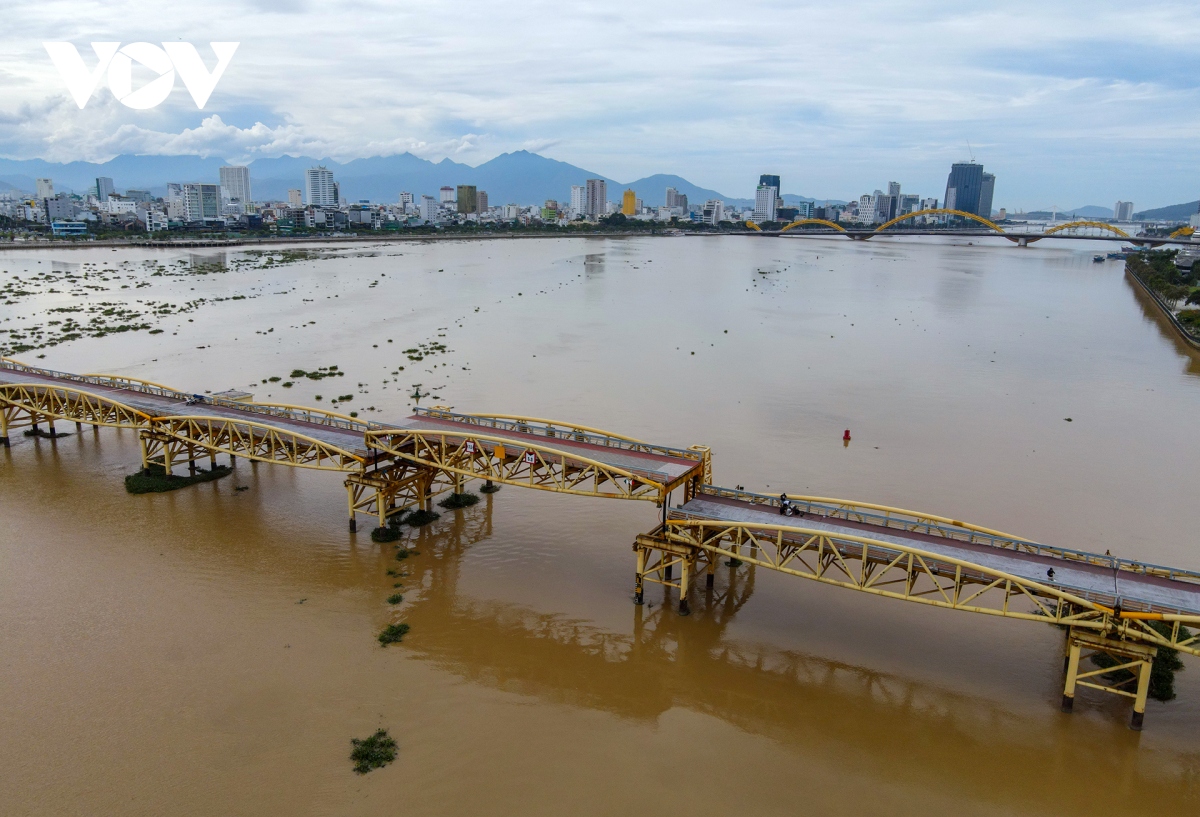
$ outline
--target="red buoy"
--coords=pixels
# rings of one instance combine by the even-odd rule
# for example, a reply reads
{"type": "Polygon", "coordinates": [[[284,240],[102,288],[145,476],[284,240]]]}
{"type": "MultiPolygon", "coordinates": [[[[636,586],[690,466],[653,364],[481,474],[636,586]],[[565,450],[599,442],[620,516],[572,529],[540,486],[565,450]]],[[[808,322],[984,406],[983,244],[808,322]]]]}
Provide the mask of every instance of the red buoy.
{"type": "Polygon", "coordinates": [[[850,429],[846,429],[843,438],[844,442],[849,442],[851,439],[850,429]]]}

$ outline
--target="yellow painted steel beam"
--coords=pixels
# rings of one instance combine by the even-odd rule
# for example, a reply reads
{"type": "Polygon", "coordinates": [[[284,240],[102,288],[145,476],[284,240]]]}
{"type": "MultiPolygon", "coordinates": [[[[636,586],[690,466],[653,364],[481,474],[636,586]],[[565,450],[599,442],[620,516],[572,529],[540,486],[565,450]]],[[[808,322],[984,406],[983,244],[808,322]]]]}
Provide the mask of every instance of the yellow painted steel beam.
{"type": "Polygon", "coordinates": [[[1062,231],[1083,227],[1095,228],[1107,231],[1124,238],[1132,238],[1129,234],[1122,230],[1112,225],[1102,222],[1086,220],[1078,220],[1054,226],[1044,231],[1044,235],[1050,235],[1062,231]]]}
{"type": "Polygon", "coordinates": [[[1173,238],[1188,237],[1194,235],[1195,231],[1195,228],[1188,226],[1184,226],[1177,229],[1170,234],[1168,238],[1173,238]]]}
{"type": "Polygon", "coordinates": [[[672,488],[687,481],[691,473],[667,485],[647,475],[601,462],[543,443],[482,434],[467,430],[383,429],[369,431],[365,436],[368,447],[411,462],[467,477],[553,492],[606,498],[663,501],[672,488]]]}
{"type": "MultiPolygon", "coordinates": [[[[1058,558],[1136,573],[1200,584],[1200,572],[1165,567],[1051,546],[1000,531],[937,515],[878,504],[837,498],[785,493],[792,505],[813,503],[824,506],[817,511],[833,510],[829,516],[911,532],[920,532],[952,539],[1036,554],[1051,554],[1058,558]],[[963,530],[964,536],[956,536],[946,526],[963,530]]],[[[778,507],[778,497],[706,485],[701,494],[731,498],[750,503],[778,507]]]]}
{"type": "Polygon", "coordinates": [[[834,222],[825,219],[809,218],[796,220],[783,227],[781,232],[786,232],[797,227],[807,225],[821,225],[829,227],[839,232],[843,233],[847,232],[843,227],[834,222]]]}
{"type": "Polygon", "coordinates": [[[253,460],[319,470],[347,472],[359,471],[366,462],[365,458],[349,450],[295,431],[241,418],[205,416],[172,416],[155,419],[147,434],[193,444],[205,450],[240,456],[253,460]]]}
{"type": "Polygon", "coordinates": [[[759,225],[754,222],[750,220],[746,220],[744,223],[748,229],[760,232],[763,230],[759,225]]]}
{"type": "Polygon", "coordinates": [[[797,577],[893,599],[1006,618],[1060,624],[1097,631],[1111,637],[1140,641],[1200,655],[1200,634],[1181,640],[1179,624],[1199,625],[1200,616],[1175,616],[1174,636],[1162,636],[1145,620],[1127,618],[1113,609],[1050,584],[1034,581],[978,564],[904,544],[874,540],[864,536],[837,534],[798,526],[716,520],[672,519],[651,535],[638,537],[635,547],[656,548],[658,542],[704,550],[797,577]],[[1029,609],[1014,606],[1014,599],[1029,609]]]}
{"type": "Polygon", "coordinates": [[[951,215],[963,217],[979,223],[1003,235],[1006,231],[990,220],[976,214],[954,209],[936,208],[912,212],[895,218],[875,228],[874,232],[879,233],[900,222],[920,216],[933,215],[951,215]]]}
{"type": "Polygon", "coordinates": [[[465,422],[464,418],[474,418],[485,422],[491,420],[546,426],[568,433],[578,432],[603,436],[634,443],[644,443],[644,441],[609,431],[571,422],[517,415],[472,412],[468,413],[452,412],[448,407],[436,406],[428,410],[431,417],[441,417],[459,422],[465,422]]]}
{"type": "Polygon", "coordinates": [[[0,384],[0,403],[31,414],[47,418],[60,419],[108,427],[143,428],[148,426],[152,418],[143,412],[106,396],[68,387],[37,384],[0,384]]]}

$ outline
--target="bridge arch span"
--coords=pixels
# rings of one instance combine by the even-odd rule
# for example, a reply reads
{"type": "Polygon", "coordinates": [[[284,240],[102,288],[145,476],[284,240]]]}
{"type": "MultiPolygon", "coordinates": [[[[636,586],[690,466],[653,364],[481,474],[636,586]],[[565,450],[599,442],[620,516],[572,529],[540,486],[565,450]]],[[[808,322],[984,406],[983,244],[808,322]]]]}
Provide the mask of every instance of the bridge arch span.
{"type": "Polygon", "coordinates": [[[843,227],[834,222],[825,219],[809,218],[796,220],[783,227],[781,232],[786,232],[794,228],[807,225],[819,225],[828,227],[841,233],[847,232],[843,227]]]}
{"type": "Polygon", "coordinates": [[[43,419],[49,422],[61,420],[107,427],[145,429],[153,419],[142,411],[106,396],[68,386],[17,383],[0,385],[0,436],[7,445],[10,429],[36,424],[43,419]]]}
{"type": "Polygon", "coordinates": [[[1080,228],[1095,228],[1110,232],[1120,237],[1127,238],[1132,238],[1128,233],[1112,225],[1102,222],[1083,220],[1078,220],[1054,226],[1044,231],[1044,235],[1050,235],[1058,232],[1080,228]]]}
{"type": "Polygon", "coordinates": [[[936,215],[951,215],[966,218],[976,222],[1000,234],[1007,232],[990,220],[979,215],[955,209],[937,208],[917,211],[899,216],[875,228],[874,232],[879,233],[903,221],[921,216],[936,215]]]}

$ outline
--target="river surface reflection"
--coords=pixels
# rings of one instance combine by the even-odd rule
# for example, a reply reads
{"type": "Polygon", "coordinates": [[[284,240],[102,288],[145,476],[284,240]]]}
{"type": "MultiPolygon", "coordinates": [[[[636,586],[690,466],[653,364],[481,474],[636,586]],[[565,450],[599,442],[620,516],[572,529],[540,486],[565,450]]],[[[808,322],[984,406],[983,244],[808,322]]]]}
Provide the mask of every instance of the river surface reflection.
{"type": "MultiPolygon", "coordinates": [[[[1150,705],[1143,734],[1126,730],[1127,706],[1083,693],[1072,716],[1060,714],[1062,634],[1052,628],[903,605],[751,569],[722,567],[714,589],[694,588],[691,617],[678,617],[656,589],[642,608],[631,605],[634,535],[654,524],[654,506],[553,496],[509,487],[408,536],[409,559],[345,530],[345,494],[338,476],[239,462],[234,477],[165,495],[127,496],[120,481],[139,461],[132,432],[87,430],[53,442],[19,437],[0,456],[0,731],[0,812],[16,814],[600,814],[665,809],[704,814],[990,814],[1191,813],[1199,796],[1200,663],[1187,658],[1174,703],[1150,705]],[[397,763],[362,778],[350,773],[349,739],[385,725],[401,746],[397,763]],[[380,649],[373,636],[393,620],[413,626],[403,645],[380,649]]],[[[137,250],[24,251],[0,254],[0,276],[112,268],[106,290],[73,297],[58,283],[0,307],[0,328],[50,320],[48,309],[84,303],[204,303],[152,318],[163,333],[125,332],[17,355],[60,370],[126,373],[192,390],[252,388],[259,399],[339,405],[376,421],[406,415],[414,386],[459,409],[561,418],[664,443],[712,445],[718,483],[867,500],[940,513],[1055,544],[1198,568],[1194,531],[1200,366],[1124,278],[1120,262],[1093,264],[1094,248],[897,241],[682,239],[511,240],[382,244],[275,261],[137,250]],[[330,381],[289,376],[335,365],[347,374],[330,381]],[[201,272],[153,276],[160,266],[201,272]]]]}

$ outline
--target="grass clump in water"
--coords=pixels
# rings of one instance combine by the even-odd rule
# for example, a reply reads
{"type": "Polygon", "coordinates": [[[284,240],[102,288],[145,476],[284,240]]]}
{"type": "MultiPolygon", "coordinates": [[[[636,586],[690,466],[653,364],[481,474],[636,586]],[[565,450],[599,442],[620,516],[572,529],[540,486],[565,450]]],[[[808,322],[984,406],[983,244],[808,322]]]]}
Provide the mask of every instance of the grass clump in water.
{"type": "Polygon", "coordinates": [[[147,469],[141,470],[125,477],[125,486],[128,493],[141,494],[159,492],[167,492],[199,483],[212,481],[227,476],[234,472],[230,466],[216,466],[209,470],[198,468],[196,474],[187,476],[166,475],[162,465],[152,464],[147,469]]]}
{"type": "Polygon", "coordinates": [[[403,595],[398,593],[392,595],[387,598],[387,603],[393,605],[399,604],[403,602],[403,595]]]}
{"type": "Polygon", "coordinates": [[[481,493],[487,494],[491,494],[499,491],[501,486],[493,483],[489,481],[483,486],[479,489],[481,493]]]}
{"type": "Polygon", "coordinates": [[[400,643],[405,635],[409,632],[410,626],[406,623],[388,625],[379,635],[378,640],[383,647],[394,643],[400,643]]]}
{"type": "Polygon", "coordinates": [[[432,511],[418,510],[408,515],[404,522],[413,527],[420,527],[435,521],[440,518],[440,514],[432,511]]]}
{"type": "Polygon", "coordinates": [[[366,739],[351,739],[352,749],[350,758],[354,764],[355,773],[362,775],[376,768],[380,768],[395,760],[398,748],[395,740],[391,738],[385,729],[380,729],[366,739]]]}
{"type": "Polygon", "coordinates": [[[52,433],[40,427],[36,429],[28,429],[23,433],[25,437],[35,437],[45,439],[55,439],[70,436],[70,432],[58,432],[52,433]]]}
{"type": "Polygon", "coordinates": [[[385,527],[378,527],[373,530],[371,534],[372,541],[379,543],[385,543],[398,541],[401,537],[401,531],[396,527],[390,525],[385,527]]]}
{"type": "Polygon", "coordinates": [[[479,496],[470,492],[464,492],[462,493],[452,493],[445,499],[438,503],[439,506],[448,509],[456,509],[469,507],[479,502],[479,496]]]}

